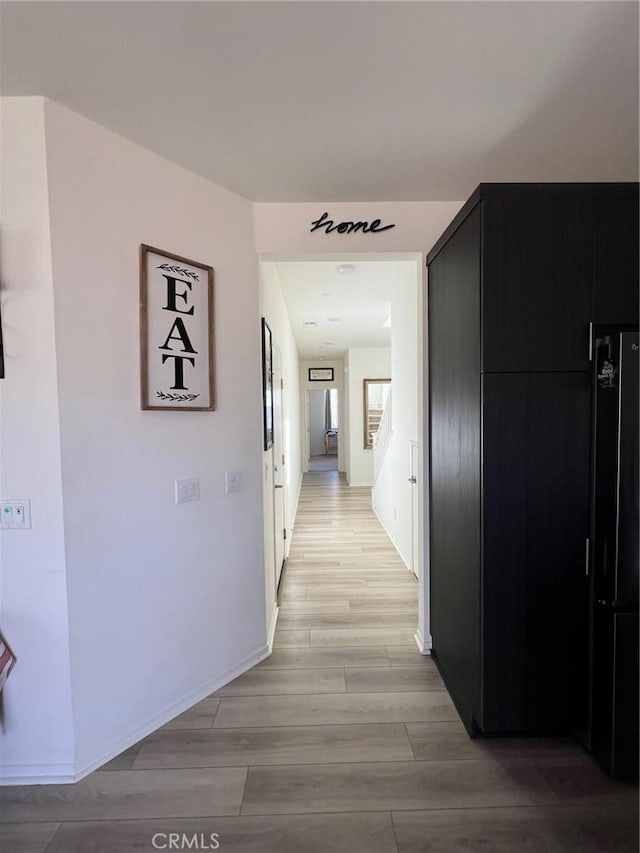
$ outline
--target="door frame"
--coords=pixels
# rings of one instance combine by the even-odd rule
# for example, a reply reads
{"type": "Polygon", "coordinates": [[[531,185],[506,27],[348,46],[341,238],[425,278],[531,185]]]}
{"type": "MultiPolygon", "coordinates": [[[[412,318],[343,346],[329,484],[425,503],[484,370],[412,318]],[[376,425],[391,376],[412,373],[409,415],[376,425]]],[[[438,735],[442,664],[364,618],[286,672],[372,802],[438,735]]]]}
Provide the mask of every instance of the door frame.
{"type": "Polygon", "coordinates": [[[411,482],[412,488],[411,510],[412,514],[412,532],[411,571],[419,579],[420,559],[420,507],[419,505],[421,472],[420,469],[420,447],[418,441],[409,440],[409,478],[415,477],[417,482],[411,482]],[[416,503],[416,513],[414,519],[414,500],[416,503]],[[418,523],[416,529],[414,523],[416,517],[418,523]],[[415,466],[414,463],[414,450],[415,452],[415,466]]]}

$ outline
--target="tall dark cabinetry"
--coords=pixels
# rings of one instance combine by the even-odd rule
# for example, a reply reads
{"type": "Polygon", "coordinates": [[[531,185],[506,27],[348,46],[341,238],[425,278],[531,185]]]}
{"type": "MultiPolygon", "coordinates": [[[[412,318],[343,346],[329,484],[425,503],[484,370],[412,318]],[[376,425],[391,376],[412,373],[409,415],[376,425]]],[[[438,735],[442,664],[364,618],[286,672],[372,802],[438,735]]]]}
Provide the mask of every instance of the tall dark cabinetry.
{"type": "Polygon", "coordinates": [[[629,184],[480,185],[429,255],[430,523],[431,627],[434,655],[467,728],[472,734],[571,730],[578,725],[586,707],[588,678],[590,490],[593,329],[596,323],[636,323],[638,312],[638,186],[629,184]]]}

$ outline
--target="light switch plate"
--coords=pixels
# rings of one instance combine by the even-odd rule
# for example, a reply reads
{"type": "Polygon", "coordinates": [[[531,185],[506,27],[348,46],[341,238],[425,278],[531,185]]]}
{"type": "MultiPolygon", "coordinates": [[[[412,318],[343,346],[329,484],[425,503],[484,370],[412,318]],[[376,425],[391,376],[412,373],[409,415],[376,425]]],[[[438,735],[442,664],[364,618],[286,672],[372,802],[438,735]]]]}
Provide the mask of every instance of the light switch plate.
{"type": "Polygon", "coordinates": [[[31,509],[30,500],[24,499],[14,499],[0,502],[0,521],[2,529],[20,529],[22,530],[31,529],[31,509]]]}
{"type": "Polygon", "coordinates": [[[188,478],[175,481],[175,503],[178,504],[199,500],[199,478],[188,478]]]}
{"type": "Polygon", "coordinates": [[[225,492],[228,493],[235,492],[243,490],[245,474],[243,471],[225,472],[225,492]]]}

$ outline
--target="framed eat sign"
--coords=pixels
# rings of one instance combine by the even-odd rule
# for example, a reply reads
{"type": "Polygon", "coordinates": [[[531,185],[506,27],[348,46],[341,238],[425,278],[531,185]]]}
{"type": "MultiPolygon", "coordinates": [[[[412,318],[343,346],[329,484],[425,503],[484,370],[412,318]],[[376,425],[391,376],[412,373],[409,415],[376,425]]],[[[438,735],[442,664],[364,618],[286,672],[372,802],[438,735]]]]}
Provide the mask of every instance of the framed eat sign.
{"type": "Polygon", "coordinates": [[[213,267],[147,245],[141,244],[140,251],[141,388],[141,406],[143,410],[210,411],[215,410],[213,267]]]}

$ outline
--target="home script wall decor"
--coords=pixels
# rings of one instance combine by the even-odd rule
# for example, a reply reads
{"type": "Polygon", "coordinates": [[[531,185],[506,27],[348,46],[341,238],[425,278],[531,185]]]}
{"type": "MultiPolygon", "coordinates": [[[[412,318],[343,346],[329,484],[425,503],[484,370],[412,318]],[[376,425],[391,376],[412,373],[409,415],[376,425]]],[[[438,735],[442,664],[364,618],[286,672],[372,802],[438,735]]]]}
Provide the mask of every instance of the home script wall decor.
{"type": "Polygon", "coordinates": [[[356,233],[360,231],[364,233],[380,233],[395,228],[395,224],[382,225],[380,219],[375,219],[370,222],[365,220],[357,221],[352,221],[348,220],[337,223],[328,218],[328,212],[324,212],[317,220],[312,221],[311,225],[310,234],[322,228],[327,235],[335,231],[341,234],[347,234],[356,233]]]}
{"type": "Polygon", "coordinates": [[[215,410],[214,351],[213,267],[143,244],[140,248],[141,387],[141,406],[143,410],[170,410],[211,411],[215,410]]]}

